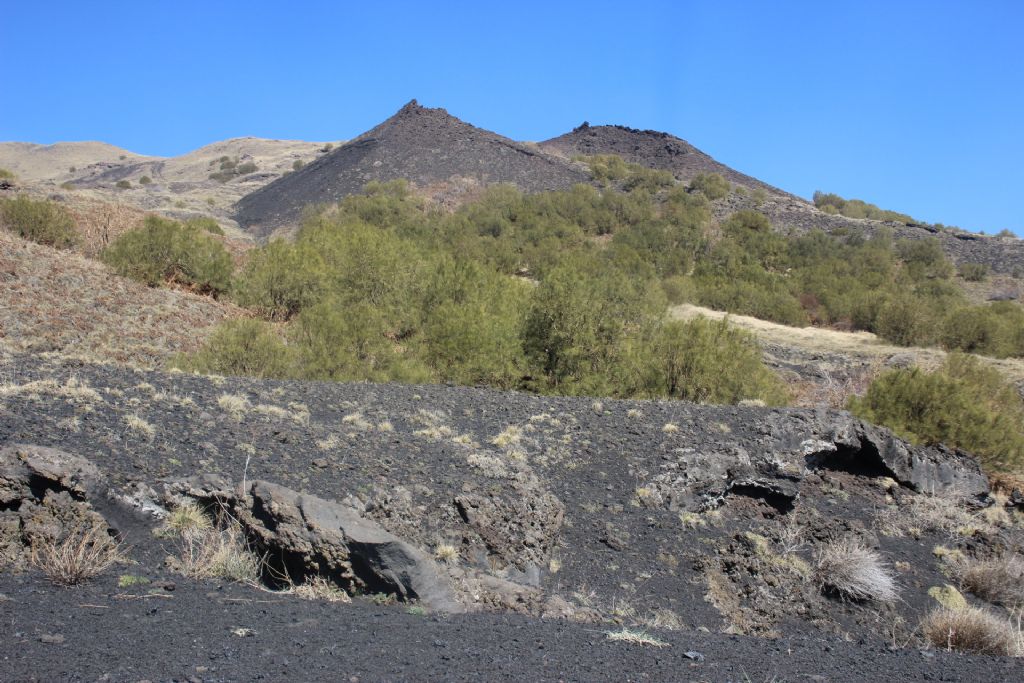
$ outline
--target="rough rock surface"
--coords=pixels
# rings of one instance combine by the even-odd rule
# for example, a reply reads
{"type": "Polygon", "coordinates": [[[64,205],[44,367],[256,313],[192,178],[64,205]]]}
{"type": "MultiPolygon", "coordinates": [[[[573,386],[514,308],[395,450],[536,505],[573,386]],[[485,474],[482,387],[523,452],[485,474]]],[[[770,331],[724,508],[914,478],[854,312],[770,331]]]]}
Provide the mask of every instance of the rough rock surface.
{"type": "Polygon", "coordinates": [[[283,177],[243,197],[237,204],[236,219],[241,226],[261,238],[277,228],[297,223],[306,206],[338,202],[347,195],[359,193],[368,182],[406,179],[419,188],[454,180],[469,179],[480,185],[510,183],[527,192],[561,189],[590,180],[588,174],[537,149],[465,123],[441,109],[424,108],[413,100],[387,120],[299,170],[283,177]]]}

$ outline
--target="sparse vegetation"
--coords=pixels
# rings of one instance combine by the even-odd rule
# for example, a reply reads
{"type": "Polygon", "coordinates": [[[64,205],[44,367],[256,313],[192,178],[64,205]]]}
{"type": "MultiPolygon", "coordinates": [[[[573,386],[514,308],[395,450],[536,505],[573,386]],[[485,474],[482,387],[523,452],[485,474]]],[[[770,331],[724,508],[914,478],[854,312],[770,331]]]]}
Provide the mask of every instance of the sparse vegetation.
{"type": "Polygon", "coordinates": [[[139,184],[144,186],[152,184],[152,179],[148,176],[142,176],[139,180],[139,184]]]}
{"type": "MultiPolygon", "coordinates": [[[[0,180],[4,180],[13,181],[17,179],[16,174],[9,170],[4,168],[0,168],[0,180]]],[[[72,169],[73,172],[73,166],[72,169]]]]}
{"type": "Polygon", "coordinates": [[[939,608],[928,614],[922,623],[921,628],[925,639],[935,647],[969,653],[1008,656],[1022,656],[1022,638],[1020,628],[1009,620],[982,608],[968,606],[960,609],[939,608]]]}
{"type": "Polygon", "coordinates": [[[868,548],[858,540],[849,538],[827,543],[819,552],[816,559],[815,576],[820,585],[845,598],[855,601],[876,601],[888,603],[895,601],[898,596],[898,590],[893,573],[886,567],[878,553],[868,548]]]}
{"type": "Polygon", "coordinates": [[[132,186],[130,181],[126,179],[122,180],[116,181],[115,187],[118,189],[130,189],[132,186]]]}
{"type": "Polygon", "coordinates": [[[68,530],[61,538],[51,538],[38,541],[32,548],[32,559],[34,564],[45,573],[53,583],[66,586],[76,585],[92,579],[107,570],[121,559],[120,545],[107,532],[106,526],[97,522],[83,523],[68,530]]]}
{"type": "Polygon", "coordinates": [[[606,639],[617,642],[621,642],[633,645],[644,646],[659,648],[670,647],[669,643],[653,636],[645,631],[635,629],[623,628],[616,631],[608,631],[605,633],[606,639]]]}
{"type": "Polygon", "coordinates": [[[971,282],[981,282],[987,279],[989,272],[989,268],[987,264],[973,263],[961,263],[958,269],[959,275],[965,280],[971,282]]]}
{"type": "Polygon", "coordinates": [[[836,194],[816,191],[813,196],[814,203],[818,208],[827,213],[839,214],[853,218],[863,218],[908,224],[917,222],[908,215],[892,211],[883,210],[876,206],[858,199],[847,200],[836,194]]]}
{"type": "Polygon", "coordinates": [[[35,200],[26,195],[20,195],[9,199],[0,199],[0,223],[8,230],[26,239],[42,244],[59,248],[68,248],[77,243],[79,238],[74,226],[74,221],[65,208],[50,200],[35,200]]]}
{"type": "Polygon", "coordinates": [[[960,579],[965,589],[990,603],[1016,609],[1024,608],[1024,559],[1011,553],[1003,556],[984,560],[974,560],[964,563],[959,570],[960,579]]]}

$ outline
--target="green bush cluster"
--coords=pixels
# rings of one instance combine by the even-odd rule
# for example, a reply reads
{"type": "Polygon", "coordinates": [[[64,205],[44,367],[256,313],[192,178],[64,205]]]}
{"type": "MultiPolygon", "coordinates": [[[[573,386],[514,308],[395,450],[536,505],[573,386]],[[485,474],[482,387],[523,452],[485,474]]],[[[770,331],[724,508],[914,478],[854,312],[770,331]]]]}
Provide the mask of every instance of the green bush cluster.
{"type": "Polygon", "coordinates": [[[5,168],[0,168],[0,180],[16,180],[18,176],[11,171],[5,168]]]}
{"type": "Polygon", "coordinates": [[[174,221],[154,216],[148,216],[141,227],[121,234],[101,254],[101,259],[122,276],[133,278],[154,286],[169,282],[186,285],[201,293],[221,294],[229,288],[233,267],[232,259],[223,245],[194,225],[183,225],[174,221]]]}
{"type": "Polygon", "coordinates": [[[881,209],[875,205],[856,199],[845,199],[836,194],[816,191],[813,196],[814,203],[818,208],[827,213],[838,214],[853,218],[862,218],[910,224],[919,222],[910,216],[902,213],[881,209]]]}
{"type": "Polygon", "coordinates": [[[965,354],[951,354],[941,368],[931,373],[915,368],[889,371],[875,379],[863,397],[850,399],[850,410],[863,419],[887,426],[899,435],[917,443],[942,443],[971,452],[990,470],[1020,472],[1024,464],[1024,402],[1014,386],[1002,380],[998,371],[965,354]]]}
{"type": "Polygon", "coordinates": [[[667,245],[694,245],[709,214],[705,200],[677,187],[656,197],[645,191],[625,193],[582,186],[569,191],[526,196],[510,187],[495,187],[453,214],[431,210],[401,182],[368,185],[366,193],[309,216],[293,242],[275,241],[256,249],[233,282],[233,298],[267,320],[280,322],[277,345],[265,342],[271,327],[251,327],[213,338],[189,364],[208,372],[237,373],[238,334],[257,335],[274,360],[259,363],[282,377],[344,380],[449,381],[551,393],[624,396],[668,396],[706,401],[735,401],[748,398],[774,403],[785,400],[782,386],[764,366],[754,342],[723,327],[712,333],[705,322],[666,323],[666,303],[658,271],[676,272],[668,262],[653,268],[644,262],[667,245]],[[643,239],[618,241],[626,225],[636,226],[643,239]],[[614,231],[611,242],[595,240],[614,231]]]}
{"type": "Polygon", "coordinates": [[[723,198],[728,195],[731,188],[730,183],[718,173],[698,173],[691,181],[688,188],[693,192],[698,192],[704,195],[707,199],[712,201],[723,198]]]}
{"type": "Polygon", "coordinates": [[[116,188],[121,189],[130,189],[132,186],[130,181],[126,180],[120,180],[115,183],[116,188]]]}
{"type": "Polygon", "coordinates": [[[664,170],[648,168],[637,164],[627,162],[617,155],[594,155],[590,156],[578,156],[573,159],[587,164],[593,179],[606,186],[616,186],[628,192],[639,190],[654,192],[670,187],[675,184],[675,179],[671,172],[664,170]]]}
{"type": "Polygon", "coordinates": [[[221,236],[224,236],[224,231],[216,220],[211,217],[203,216],[190,218],[184,222],[186,226],[194,227],[209,233],[221,236]]]}
{"type": "MultiPolygon", "coordinates": [[[[952,268],[935,241],[896,242],[885,232],[868,239],[852,234],[787,236],[774,230],[765,215],[744,210],[716,223],[706,194],[678,184],[629,191],[581,185],[566,191],[524,195],[512,186],[492,186],[452,213],[430,207],[402,181],[369,184],[364,193],[308,214],[294,241],[275,241],[254,250],[230,284],[232,298],[275,326],[260,330],[277,335],[275,376],[348,380],[450,381],[552,393],[675,397],[714,402],[757,398],[773,404],[783,400],[784,390],[764,367],[751,340],[707,322],[669,323],[663,318],[667,302],[691,302],[795,325],[819,324],[870,330],[900,344],[932,343],[999,355],[1021,354],[1017,303],[973,307],[954,285],[952,268]],[[973,337],[952,320],[971,316],[973,337]]],[[[211,371],[235,373],[231,355],[219,366],[217,344],[238,345],[228,336],[211,341],[203,361],[211,371]]],[[[619,185],[635,170],[611,157],[596,160],[601,174],[619,185]]]]}
{"type": "Polygon", "coordinates": [[[142,176],[139,180],[139,184],[144,186],[152,184],[152,179],[148,176],[142,176]]]}
{"type": "Polygon", "coordinates": [[[36,200],[26,195],[18,195],[12,198],[0,200],[0,222],[6,229],[34,242],[59,248],[72,247],[78,240],[78,234],[75,229],[74,220],[64,207],[50,200],[36,200]]]}

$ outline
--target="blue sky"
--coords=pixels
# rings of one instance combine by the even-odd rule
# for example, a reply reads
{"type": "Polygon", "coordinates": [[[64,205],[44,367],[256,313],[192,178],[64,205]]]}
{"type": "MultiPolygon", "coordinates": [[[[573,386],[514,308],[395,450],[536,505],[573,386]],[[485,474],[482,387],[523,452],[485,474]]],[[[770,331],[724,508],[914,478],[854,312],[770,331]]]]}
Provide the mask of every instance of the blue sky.
{"type": "Polygon", "coordinates": [[[680,136],[726,164],[804,197],[819,189],[863,199],[931,221],[991,232],[1008,228],[1024,235],[1024,3],[1018,1],[686,2],[347,3],[343,2],[39,2],[7,2],[0,23],[0,139],[40,142],[98,139],[146,154],[175,155],[219,139],[243,135],[327,141],[352,137],[382,120],[411,98],[516,139],[540,140],[563,133],[585,120],[664,130],[680,136]]]}

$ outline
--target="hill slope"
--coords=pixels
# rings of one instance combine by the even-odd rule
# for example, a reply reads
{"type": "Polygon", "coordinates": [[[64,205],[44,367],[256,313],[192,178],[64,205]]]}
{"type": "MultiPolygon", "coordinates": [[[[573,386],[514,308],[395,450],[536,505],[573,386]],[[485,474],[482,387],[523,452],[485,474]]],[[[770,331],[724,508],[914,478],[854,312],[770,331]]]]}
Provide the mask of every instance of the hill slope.
{"type": "Polygon", "coordinates": [[[650,168],[669,170],[680,180],[687,181],[700,173],[717,173],[734,183],[753,189],[762,189],[775,194],[793,196],[757,179],[739,172],[719,162],[687,142],[668,133],[650,130],[640,130],[618,125],[591,126],[585,123],[564,135],[539,143],[542,149],[570,157],[576,155],[618,155],[626,161],[650,168]]]}
{"type": "Polygon", "coordinates": [[[265,236],[277,228],[296,223],[306,205],[336,202],[348,195],[360,192],[367,182],[406,179],[421,188],[441,183],[468,181],[473,184],[511,183],[528,192],[561,189],[590,180],[588,174],[566,162],[492,132],[477,128],[450,115],[443,109],[424,108],[413,100],[384,122],[297,172],[280,179],[242,198],[237,205],[237,220],[241,226],[260,236],[265,236]]]}

